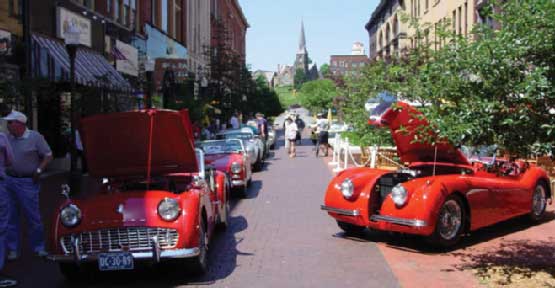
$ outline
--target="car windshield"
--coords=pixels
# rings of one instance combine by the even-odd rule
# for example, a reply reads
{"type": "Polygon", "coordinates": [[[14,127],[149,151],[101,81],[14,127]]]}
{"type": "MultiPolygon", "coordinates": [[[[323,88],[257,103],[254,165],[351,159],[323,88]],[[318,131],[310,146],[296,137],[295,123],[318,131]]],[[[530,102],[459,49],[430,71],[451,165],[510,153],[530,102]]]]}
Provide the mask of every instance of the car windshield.
{"type": "Polygon", "coordinates": [[[230,133],[226,134],[223,134],[219,136],[223,139],[234,139],[249,140],[253,138],[253,135],[249,133],[230,133]]]}
{"type": "Polygon", "coordinates": [[[497,152],[498,146],[496,145],[483,145],[479,146],[475,146],[477,147],[469,146],[462,146],[461,148],[461,152],[469,159],[473,159],[490,158],[495,156],[497,152]]]}
{"type": "Polygon", "coordinates": [[[202,148],[206,154],[211,154],[232,153],[242,151],[241,141],[234,139],[229,139],[227,140],[208,141],[200,143],[202,148]]]}

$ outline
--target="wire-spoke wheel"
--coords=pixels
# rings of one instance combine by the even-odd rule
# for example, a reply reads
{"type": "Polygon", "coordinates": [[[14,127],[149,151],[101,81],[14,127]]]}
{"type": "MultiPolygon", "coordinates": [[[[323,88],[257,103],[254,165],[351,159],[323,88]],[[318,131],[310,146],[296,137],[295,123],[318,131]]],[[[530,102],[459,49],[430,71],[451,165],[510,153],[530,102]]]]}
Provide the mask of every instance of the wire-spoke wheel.
{"type": "Polygon", "coordinates": [[[452,195],[447,197],[439,211],[437,220],[435,230],[430,239],[435,244],[441,247],[449,247],[454,245],[459,241],[463,231],[466,217],[464,208],[461,200],[457,195],[452,195]]]}
{"type": "Polygon", "coordinates": [[[530,217],[534,222],[538,222],[542,220],[545,214],[547,202],[547,191],[543,182],[539,182],[536,186],[532,195],[532,205],[531,210],[530,217]]]}

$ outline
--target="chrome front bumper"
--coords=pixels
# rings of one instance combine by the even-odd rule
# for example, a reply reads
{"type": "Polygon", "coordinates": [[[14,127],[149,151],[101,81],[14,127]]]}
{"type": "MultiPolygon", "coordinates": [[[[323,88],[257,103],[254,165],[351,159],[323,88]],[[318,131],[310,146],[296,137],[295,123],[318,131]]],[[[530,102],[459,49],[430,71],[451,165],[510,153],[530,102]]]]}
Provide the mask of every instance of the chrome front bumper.
{"type": "Polygon", "coordinates": [[[335,208],[323,205],[321,205],[321,209],[326,211],[342,215],[351,216],[358,216],[360,215],[360,211],[358,210],[350,210],[335,208]]]}
{"type": "MultiPolygon", "coordinates": [[[[198,256],[201,250],[197,247],[193,248],[161,250],[158,241],[153,237],[150,251],[146,250],[144,251],[130,252],[134,260],[140,260],[151,261],[157,263],[164,259],[171,259],[190,258],[198,256]]],[[[73,263],[90,262],[97,261],[100,253],[86,254],[81,254],[79,251],[79,238],[74,238],[72,241],[73,251],[77,251],[73,254],[53,255],[49,255],[47,258],[52,261],[58,262],[73,263]]],[[[121,253],[126,251],[117,251],[121,253]]]]}
{"type": "Polygon", "coordinates": [[[370,218],[371,221],[375,221],[376,222],[381,221],[399,225],[413,227],[425,227],[429,225],[424,220],[412,219],[408,219],[389,216],[377,215],[372,215],[370,218]]]}
{"type": "Polygon", "coordinates": [[[245,185],[245,181],[243,180],[232,180],[231,182],[231,186],[234,187],[240,187],[245,185]]]}

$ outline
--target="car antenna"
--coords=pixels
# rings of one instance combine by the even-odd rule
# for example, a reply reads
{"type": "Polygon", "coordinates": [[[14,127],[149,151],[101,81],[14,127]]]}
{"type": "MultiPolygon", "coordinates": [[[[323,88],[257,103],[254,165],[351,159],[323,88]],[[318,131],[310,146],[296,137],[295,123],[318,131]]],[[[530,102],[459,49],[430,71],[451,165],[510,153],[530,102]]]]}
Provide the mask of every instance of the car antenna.
{"type": "Polygon", "coordinates": [[[434,156],[433,169],[433,176],[435,177],[436,172],[436,168],[437,154],[437,144],[436,142],[434,146],[435,148],[434,156]]]}

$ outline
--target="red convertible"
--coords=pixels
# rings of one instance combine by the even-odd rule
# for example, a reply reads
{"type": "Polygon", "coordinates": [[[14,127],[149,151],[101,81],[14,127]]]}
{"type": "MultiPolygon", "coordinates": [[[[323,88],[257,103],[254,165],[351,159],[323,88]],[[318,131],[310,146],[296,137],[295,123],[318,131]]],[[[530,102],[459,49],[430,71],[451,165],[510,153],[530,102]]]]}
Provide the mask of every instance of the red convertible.
{"type": "Polygon", "coordinates": [[[490,163],[471,164],[459,149],[444,141],[434,145],[413,142],[416,129],[422,125],[429,125],[422,113],[404,102],[383,102],[374,109],[370,123],[390,127],[401,162],[409,165],[396,171],[366,168],[355,168],[345,170],[332,179],[327,189],[324,204],[321,208],[337,221],[339,227],[347,233],[359,233],[366,228],[426,236],[433,243],[441,247],[448,247],[458,243],[462,234],[520,215],[528,215],[534,221],[539,221],[544,217],[547,201],[551,202],[552,194],[546,172],[540,168],[525,162],[494,161],[490,163]]]}
{"type": "Polygon", "coordinates": [[[90,175],[104,181],[99,191],[81,200],[67,199],[60,207],[55,217],[51,234],[52,254],[49,259],[58,262],[62,273],[69,279],[77,278],[85,271],[91,268],[103,271],[132,269],[139,264],[153,264],[171,260],[184,265],[183,272],[202,273],[207,270],[207,249],[209,241],[218,224],[224,227],[228,224],[229,208],[228,198],[229,186],[225,174],[212,168],[205,168],[203,151],[194,148],[191,127],[186,111],[145,110],[93,116],[82,120],[82,131],[90,175]]]}
{"type": "Polygon", "coordinates": [[[205,141],[201,142],[201,147],[205,154],[205,162],[219,170],[227,174],[230,181],[230,187],[237,190],[241,197],[245,197],[247,193],[247,188],[250,184],[252,179],[252,173],[250,156],[247,152],[242,140],[238,139],[228,139],[222,140],[205,141]]]}

